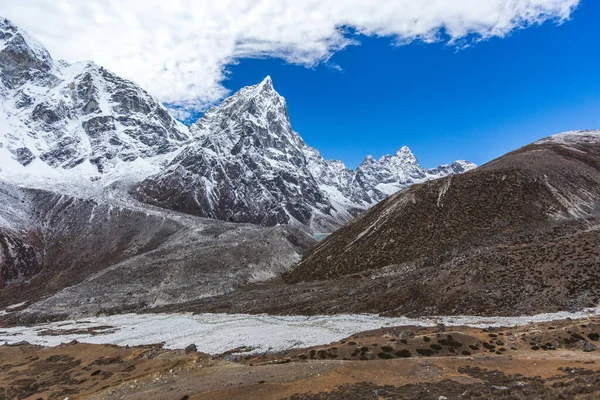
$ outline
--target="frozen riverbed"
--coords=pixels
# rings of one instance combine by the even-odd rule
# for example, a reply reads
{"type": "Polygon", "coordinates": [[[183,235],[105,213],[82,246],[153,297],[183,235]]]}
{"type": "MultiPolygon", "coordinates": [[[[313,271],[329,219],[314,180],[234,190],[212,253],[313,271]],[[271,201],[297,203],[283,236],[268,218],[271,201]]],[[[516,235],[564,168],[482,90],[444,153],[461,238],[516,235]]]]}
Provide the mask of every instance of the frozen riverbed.
{"type": "Polygon", "coordinates": [[[575,319],[600,315],[600,307],[576,313],[564,312],[517,317],[484,317],[462,316],[419,318],[387,318],[371,315],[293,316],[210,314],[127,314],[58,322],[27,327],[0,328],[0,343],[15,343],[23,341],[46,346],[54,346],[76,340],[89,343],[127,345],[138,345],[164,342],[167,349],[181,349],[194,342],[200,351],[216,355],[241,346],[252,348],[254,352],[275,351],[331,343],[358,332],[388,326],[412,325],[431,326],[442,323],[448,326],[465,326],[480,327],[525,325],[531,323],[571,318],[575,319]]]}

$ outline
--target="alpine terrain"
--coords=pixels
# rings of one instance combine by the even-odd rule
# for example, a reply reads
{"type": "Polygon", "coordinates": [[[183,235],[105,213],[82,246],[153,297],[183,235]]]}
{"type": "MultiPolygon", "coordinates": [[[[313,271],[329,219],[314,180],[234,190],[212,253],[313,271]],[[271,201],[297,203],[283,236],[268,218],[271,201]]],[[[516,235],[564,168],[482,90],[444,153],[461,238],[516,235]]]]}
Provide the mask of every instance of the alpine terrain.
{"type": "MultiPolygon", "coordinates": [[[[288,105],[269,76],[228,96],[186,127],[169,112],[183,104],[202,104],[226,85],[256,75],[246,58],[268,58],[306,66],[327,64],[290,78],[314,74],[316,80],[289,89],[321,95],[329,104],[300,95],[306,114],[323,112],[352,129],[336,132],[314,125],[312,134],[356,136],[360,126],[370,127],[361,140],[376,143],[390,127],[415,126],[432,134],[414,139],[454,137],[446,144],[467,152],[498,140],[485,137],[468,144],[473,131],[492,132],[513,113],[522,123],[535,105],[536,131],[576,116],[578,125],[594,119],[589,110],[577,110],[576,95],[594,96],[594,56],[580,34],[598,32],[590,0],[499,0],[484,2],[403,2],[330,2],[333,8],[266,2],[158,2],[91,2],[39,0],[26,8],[16,0],[1,2],[5,14],[21,19],[64,54],[101,54],[107,65],[125,69],[147,63],[132,76],[155,85],[166,105],[135,83],[91,61],[70,62],[54,58],[42,43],[9,20],[0,16],[0,399],[250,399],[272,400],[377,399],[450,400],[515,399],[600,399],[600,130],[576,130],[542,138],[480,166],[463,159],[433,168],[424,168],[407,146],[377,158],[368,156],[354,169],[308,145],[292,127],[288,105]],[[435,42],[434,51],[502,41],[502,48],[506,54],[533,48],[529,57],[498,57],[499,44],[487,51],[452,54],[451,65],[420,49],[410,61],[379,52],[390,44],[435,42]],[[350,46],[370,56],[339,75],[329,57],[350,46]],[[565,120],[545,117],[550,106],[565,113],[565,120]],[[539,61],[569,54],[559,66],[539,61]],[[532,24],[545,34],[520,34],[532,24]],[[571,13],[591,27],[572,26],[571,13]],[[574,85],[569,68],[582,74],[574,85]],[[480,73],[491,61],[498,68],[480,73]],[[220,82],[235,71],[235,81],[220,82]],[[471,106],[484,97],[482,108],[471,106]]],[[[446,151],[438,139],[429,152],[446,151]]],[[[505,142],[519,139],[514,128],[505,142]]],[[[344,62],[357,62],[348,51],[344,62]]]]}
{"type": "Polygon", "coordinates": [[[349,312],[384,313],[388,315],[514,315],[596,307],[600,301],[600,289],[596,283],[600,277],[600,131],[574,131],[551,136],[514,151],[466,173],[410,186],[389,197],[335,232],[308,252],[301,261],[283,276],[287,284],[272,283],[189,304],[182,309],[194,310],[227,311],[233,303],[237,311],[291,314],[316,314],[349,312]]]}
{"type": "Polygon", "coordinates": [[[269,77],[256,86],[246,87],[206,113],[189,128],[176,121],[158,101],[134,83],[90,62],[71,63],[53,59],[45,46],[8,20],[0,18],[0,252],[0,307],[23,302],[30,318],[143,309],[184,302],[229,292],[240,286],[281,276],[315,242],[310,233],[332,231],[391,193],[410,184],[471,169],[473,164],[463,161],[429,170],[422,168],[408,148],[376,161],[369,157],[353,172],[340,162],[323,159],[317,150],[309,148],[291,128],[285,100],[276,92],[269,77]]]}
{"type": "Polygon", "coordinates": [[[165,108],[138,86],[92,63],[70,63],[53,60],[43,45],[6,19],[0,21],[0,309],[19,302],[28,305],[44,299],[29,309],[35,316],[49,309],[54,315],[144,308],[228,292],[238,285],[278,276],[294,263],[314,240],[307,234],[292,227],[265,228],[253,225],[231,224],[181,214],[137,202],[128,193],[131,185],[158,171],[192,140],[189,130],[172,118],[165,108]]]}
{"type": "Polygon", "coordinates": [[[136,198],[163,207],[196,215],[230,221],[267,225],[288,224],[306,226],[317,232],[328,232],[334,230],[379,201],[402,188],[412,184],[467,171],[475,167],[471,162],[461,161],[428,170],[419,165],[415,157],[407,147],[401,148],[395,155],[382,157],[378,162],[369,156],[355,171],[350,170],[340,161],[324,159],[317,150],[307,146],[299,135],[292,130],[285,99],[275,91],[271,78],[267,77],[258,85],[244,88],[204,114],[189,130],[196,144],[188,146],[161,172],[146,179],[136,188],[136,198]]]}

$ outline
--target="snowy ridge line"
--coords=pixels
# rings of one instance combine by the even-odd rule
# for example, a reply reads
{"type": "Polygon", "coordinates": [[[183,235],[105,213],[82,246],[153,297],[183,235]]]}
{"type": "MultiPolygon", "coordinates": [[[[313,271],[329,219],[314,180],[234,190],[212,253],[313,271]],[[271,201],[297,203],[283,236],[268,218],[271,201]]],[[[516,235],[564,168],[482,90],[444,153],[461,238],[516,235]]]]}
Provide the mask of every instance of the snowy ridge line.
{"type": "Polygon", "coordinates": [[[0,343],[11,344],[26,341],[32,344],[46,346],[55,346],[75,340],[87,343],[125,345],[131,346],[161,343],[168,349],[182,349],[193,342],[200,351],[215,355],[243,346],[253,348],[252,353],[273,352],[325,344],[340,340],[355,333],[384,327],[412,325],[430,327],[441,323],[447,326],[466,326],[479,328],[509,326],[520,326],[534,323],[568,319],[580,319],[600,315],[600,307],[586,309],[579,312],[560,312],[514,317],[458,316],[446,316],[415,318],[400,317],[388,318],[370,314],[355,314],[312,316],[288,316],[233,314],[195,314],[185,313],[163,314],[127,314],[62,321],[27,327],[0,328],[0,343]],[[59,330],[79,329],[83,330],[101,326],[111,326],[99,334],[57,334],[59,330]],[[53,335],[42,335],[45,330],[54,330],[53,335]]]}

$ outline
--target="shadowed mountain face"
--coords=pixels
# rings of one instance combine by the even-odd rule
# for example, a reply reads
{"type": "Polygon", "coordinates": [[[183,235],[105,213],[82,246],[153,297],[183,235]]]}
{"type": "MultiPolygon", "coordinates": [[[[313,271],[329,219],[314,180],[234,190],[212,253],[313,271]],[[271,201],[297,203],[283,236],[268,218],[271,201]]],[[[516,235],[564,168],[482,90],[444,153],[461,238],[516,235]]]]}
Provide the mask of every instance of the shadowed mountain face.
{"type": "Polygon", "coordinates": [[[296,262],[314,241],[302,231],[287,226],[268,228],[246,224],[232,224],[176,213],[129,201],[124,203],[106,196],[95,199],[85,199],[34,189],[22,189],[0,183],[5,202],[0,208],[0,285],[0,309],[21,302],[35,303],[28,308],[26,314],[29,321],[48,316],[61,316],[142,310],[160,305],[178,303],[229,292],[239,286],[276,277],[296,262]]]}

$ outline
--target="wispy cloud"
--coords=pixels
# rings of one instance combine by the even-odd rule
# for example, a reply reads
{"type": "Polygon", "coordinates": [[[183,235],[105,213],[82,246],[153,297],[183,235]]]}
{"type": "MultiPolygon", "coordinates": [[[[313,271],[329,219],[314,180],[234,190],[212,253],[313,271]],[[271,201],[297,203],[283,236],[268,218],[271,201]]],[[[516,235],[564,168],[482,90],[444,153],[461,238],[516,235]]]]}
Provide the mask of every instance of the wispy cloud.
{"type": "Polygon", "coordinates": [[[238,59],[248,57],[272,57],[310,67],[326,62],[335,52],[355,43],[356,33],[392,37],[399,45],[418,40],[427,42],[444,41],[461,46],[465,45],[464,38],[484,39],[505,36],[514,30],[551,20],[559,23],[568,19],[580,0],[335,0],[77,0],[0,0],[0,13],[42,40],[54,56],[71,61],[90,59],[138,83],[162,101],[174,105],[182,114],[201,109],[226,95],[227,91],[221,84],[226,74],[226,66],[238,59]]]}

